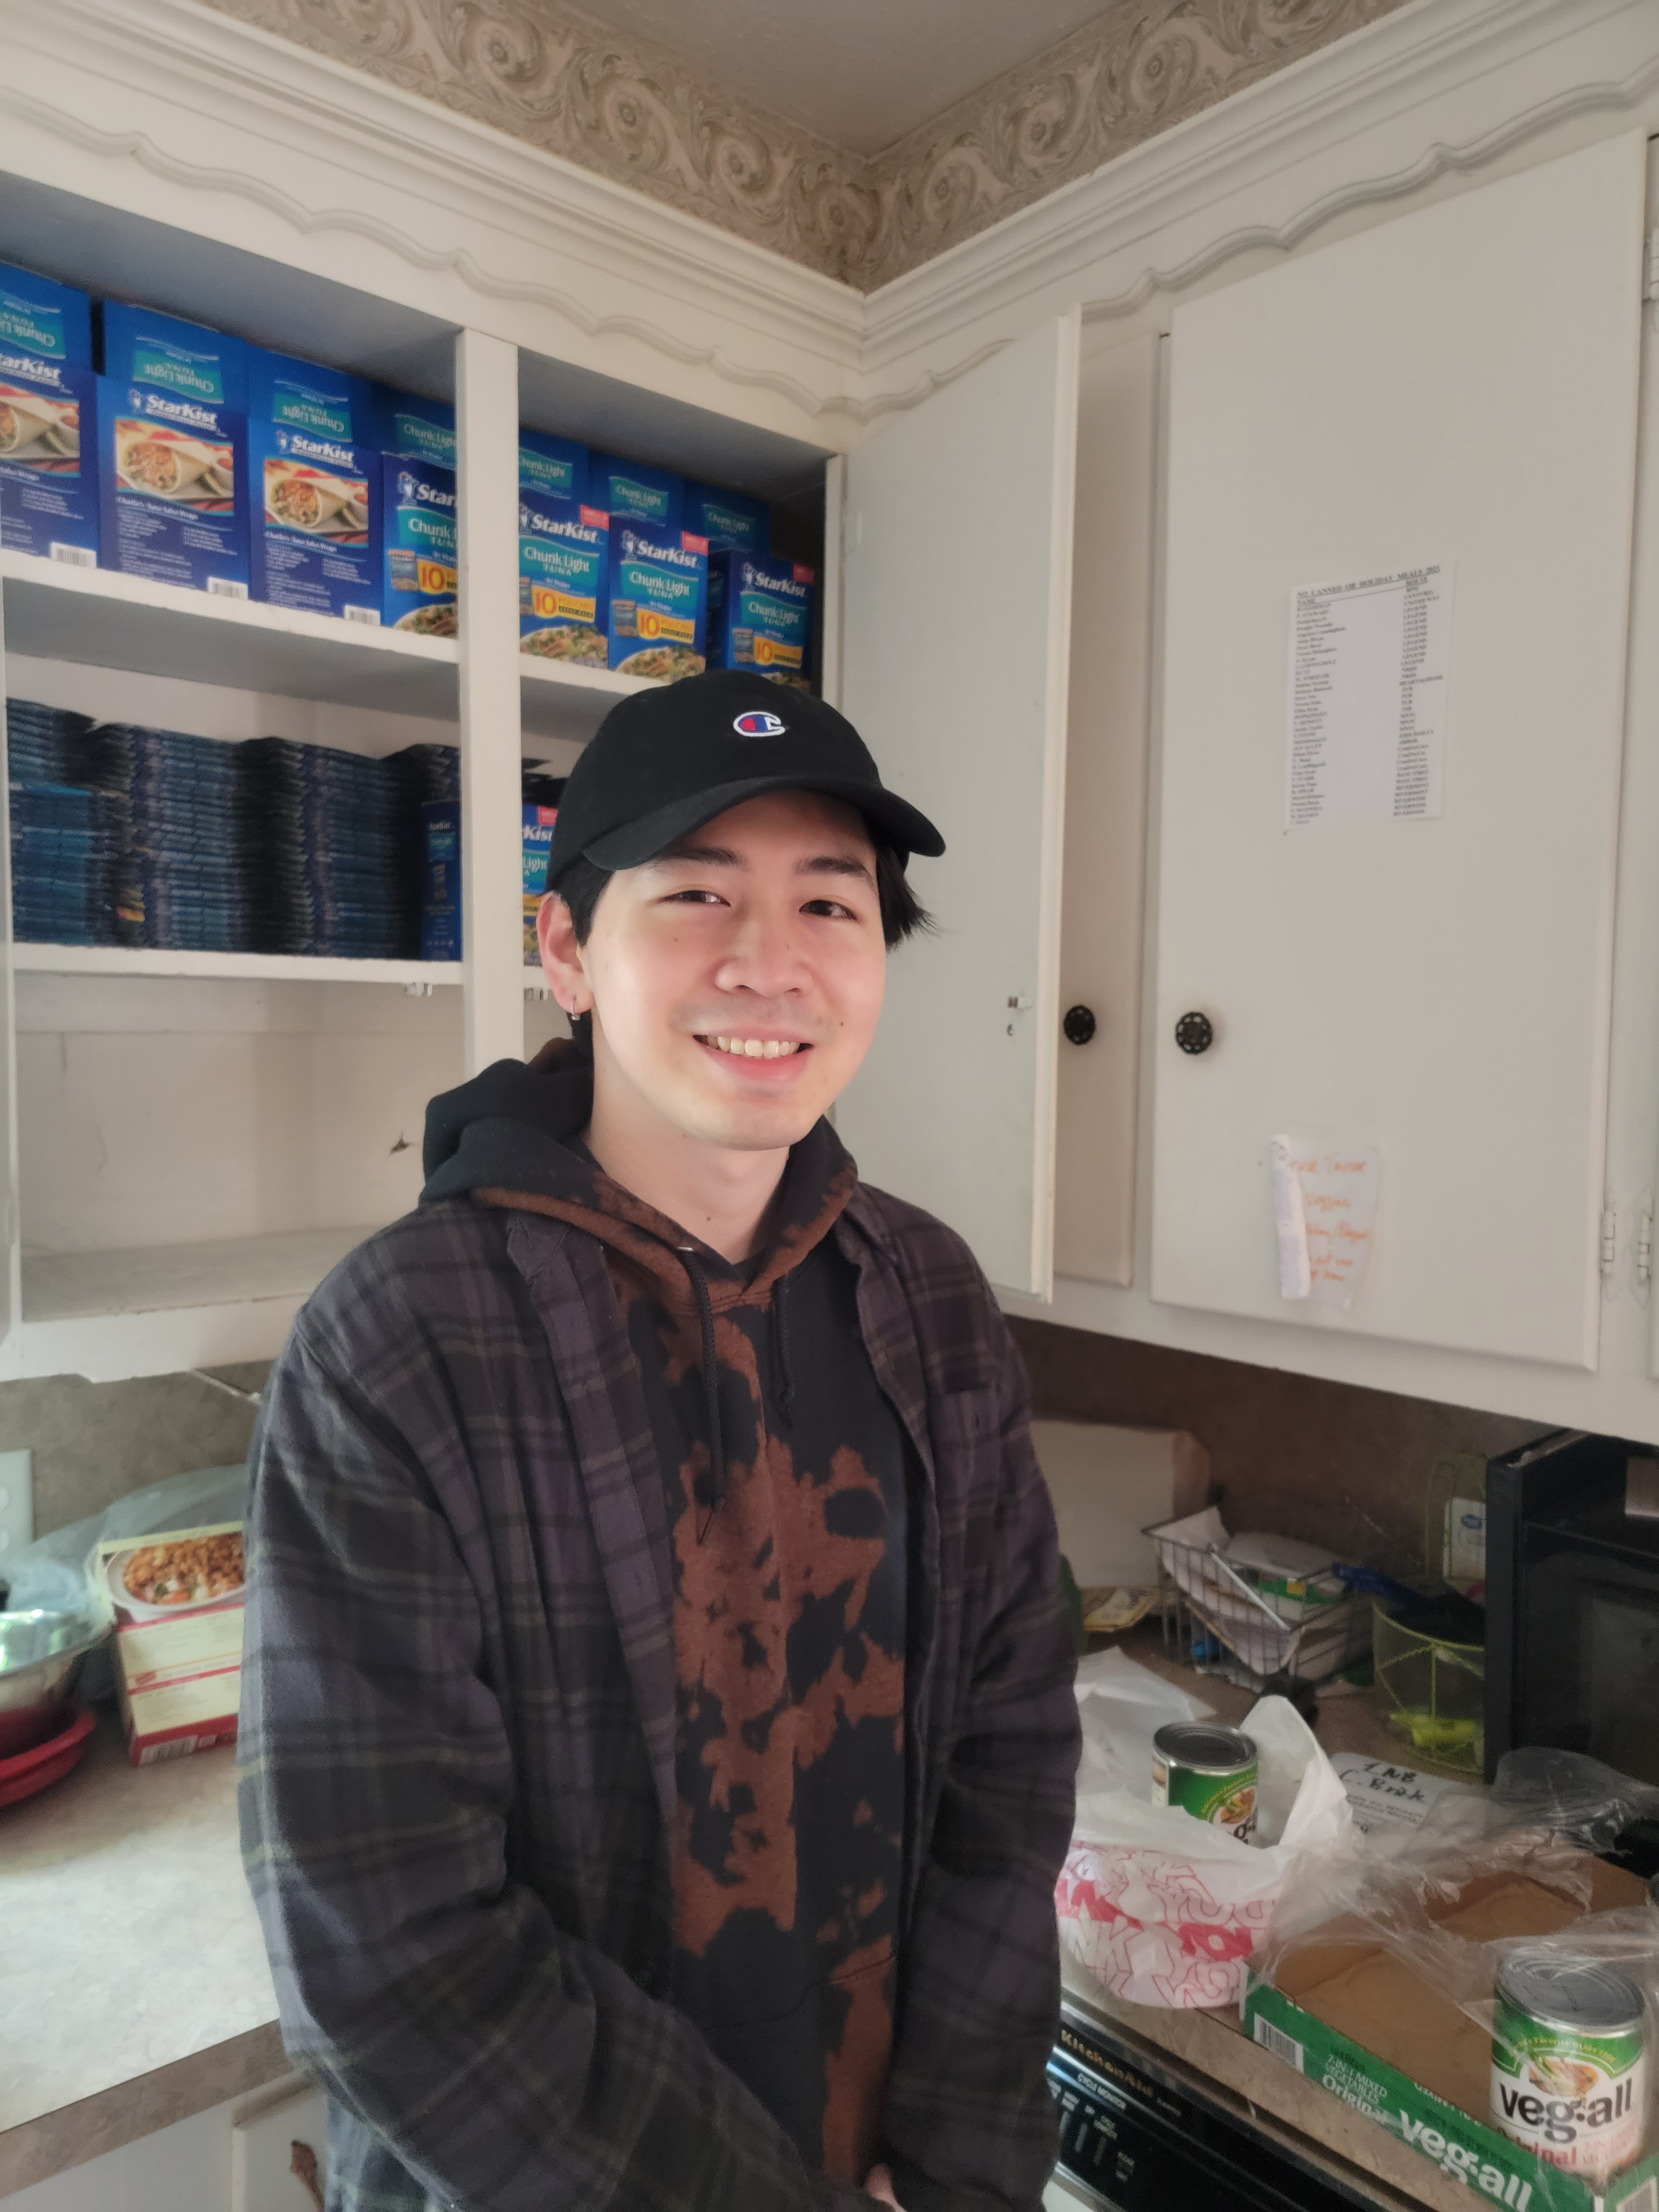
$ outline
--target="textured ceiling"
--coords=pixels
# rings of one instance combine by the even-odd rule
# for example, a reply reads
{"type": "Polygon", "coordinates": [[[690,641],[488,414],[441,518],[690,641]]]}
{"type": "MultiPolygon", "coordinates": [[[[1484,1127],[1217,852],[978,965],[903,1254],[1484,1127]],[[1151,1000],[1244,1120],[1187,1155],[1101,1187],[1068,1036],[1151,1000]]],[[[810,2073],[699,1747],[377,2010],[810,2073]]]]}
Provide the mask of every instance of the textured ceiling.
{"type": "Polygon", "coordinates": [[[1103,12],[1100,0],[580,0],[587,17],[672,55],[702,79],[734,92],[855,154],[875,154],[1103,12]]]}

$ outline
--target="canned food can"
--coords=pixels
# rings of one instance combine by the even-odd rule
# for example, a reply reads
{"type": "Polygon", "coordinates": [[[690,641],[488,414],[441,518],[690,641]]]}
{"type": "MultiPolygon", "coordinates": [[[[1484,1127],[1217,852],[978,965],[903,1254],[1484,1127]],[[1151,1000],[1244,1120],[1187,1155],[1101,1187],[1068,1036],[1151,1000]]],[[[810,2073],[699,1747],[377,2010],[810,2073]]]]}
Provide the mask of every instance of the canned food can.
{"type": "Polygon", "coordinates": [[[1213,1724],[1188,1723],[1166,1724],[1154,1735],[1152,1765],[1153,1802],[1183,1808],[1197,1819],[1224,1828],[1245,1843],[1253,1838],[1256,1816],[1258,1762],[1255,1743],[1239,1729],[1213,1724]]]}
{"type": "Polygon", "coordinates": [[[1521,1953],[1507,1960],[1498,1975],[1494,2009],[1491,2111],[1493,2120],[1506,2136],[1554,2166],[1593,2176],[1607,2176],[1635,2157],[1641,2147],[1649,2103],[1646,2021],[1641,1990],[1629,1976],[1610,1965],[1551,1954],[1521,1953]]]}

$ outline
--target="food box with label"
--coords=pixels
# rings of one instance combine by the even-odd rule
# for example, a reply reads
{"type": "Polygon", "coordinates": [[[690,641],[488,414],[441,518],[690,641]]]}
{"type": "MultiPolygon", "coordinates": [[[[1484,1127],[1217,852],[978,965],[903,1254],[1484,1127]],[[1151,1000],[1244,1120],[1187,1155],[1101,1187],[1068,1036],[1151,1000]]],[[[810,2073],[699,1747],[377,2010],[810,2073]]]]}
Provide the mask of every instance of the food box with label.
{"type": "Polygon", "coordinates": [[[454,961],[462,957],[459,801],[438,799],[422,805],[422,862],[420,954],[422,960],[454,961]]]}
{"type": "Polygon", "coordinates": [[[387,626],[422,635],[454,636],[457,630],[457,563],[456,480],[453,470],[419,459],[387,454],[381,460],[382,620],[387,626]]]}
{"type": "Polygon", "coordinates": [[[705,627],[708,562],[705,541],[690,533],[663,534],[613,520],[610,533],[609,601],[609,666],[631,675],[665,682],[702,672],[705,665],[705,627]]]}
{"type": "Polygon", "coordinates": [[[550,500],[521,487],[520,496],[520,599],[521,651],[538,657],[602,667],[607,665],[610,526],[608,516],[597,508],[550,500]]]}
{"type": "Polygon", "coordinates": [[[97,1547],[94,1564],[113,1609],[113,1670],[131,1765],[144,1765],[232,1741],[237,1734],[245,1595],[242,1524],[232,1522],[146,1535],[104,1540],[97,1547]]]}
{"type": "Polygon", "coordinates": [[[532,495],[566,517],[574,517],[589,501],[589,454],[586,446],[556,434],[520,428],[519,452],[519,480],[520,494],[532,495]]]}
{"type": "MultiPolygon", "coordinates": [[[[1659,2194],[1659,2147],[1650,2132],[1636,2156],[1608,2176],[1565,2170],[1504,2133],[1492,2120],[1493,2045],[1491,2033],[1396,1949],[1378,1939],[1374,1923],[1358,1918],[1332,1921],[1297,1942],[1274,1964],[1272,1984],[1252,1978],[1242,2005],[1245,2032],[1255,2041],[1468,2187],[1472,2206],[1482,2198],[1515,2212],[1650,2212],[1659,2194]]],[[[1560,1890],[1514,1872],[1480,1875],[1430,1908],[1441,1930],[1474,1943],[1557,1936],[1581,1917],[1581,1906],[1560,1890]]],[[[1598,1912],[1642,1905],[1645,1890],[1635,1876],[1599,1860],[1589,1859],[1589,1910],[1598,1912]]]]}
{"type": "Polygon", "coordinates": [[[137,386],[243,416],[247,407],[247,348],[240,338],[143,307],[105,301],[99,305],[102,375],[117,383],[137,386]]]}
{"type": "Polygon", "coordinates": [[[611,515],[613,526],[623,520],[639,525],[668,539],[677,539],[684,528],[684,483],[678,474],[597,451],[589,453],[588,503],[611,515]]]}
{"type": "Polygon", "coordinates": [[[250,344],[246,349],[248,414],[251,420],[308,432],[337,443],[360,446],[374,445],[376,389],[365,380],[337,369],[250,344]]]}
{"type": "Polygon", "coordinates": [[[253,420],[247,428],[252,486],[251,574],[253,597],[270,603],[379,626],[382,612],[380,520],[383,471],[380,455],[315,429],[253,420]]]}
{"type": "Polygon", "coordinates": [[[690,480],[685,484],[683,526],[707,538],[711,555],[731,550],[765,558],[770,551],[770,514],[765,503],[747,495],[690,480]]]}
{"type": "Polygon", "coordinates": [[[449,403],[400,392],[386,386],[372,386],[368,404],[372,418],[367,441],[385,453],[422,462],[453,471],[458,465],[454,410],[449,403]]]}
{"type": "Polygon", "coordinates": [[[246,417],[223,404],[106,377],[98,380],[96,402],[101,566],[127,574],[226,597],[248,598],[250,581],[246,417]]]}
{"type": "Polygon", "coordinates": [[[540,967],[538,922],[538,911],[548,887],[547,878],[552,837],[558,814],[556,807],[526,802],[522,807],[522,894],[525,966],[540,967]]]}
{"type": "Polygon", "coordinates": [[[85,295],[27,272],[0,265],[0,547],[82,567],[97,565],[100,522],[95,422],[95,380],[91,371],[90,303],[85,295]]]}
{"type": "Polygon", "coordinates": [[[815,572],[802,564],[729,551],[710,556],[708,622],[708,658],[711,667],[749,669],[799,689],[807,689],[811,641],[815,572]]]}

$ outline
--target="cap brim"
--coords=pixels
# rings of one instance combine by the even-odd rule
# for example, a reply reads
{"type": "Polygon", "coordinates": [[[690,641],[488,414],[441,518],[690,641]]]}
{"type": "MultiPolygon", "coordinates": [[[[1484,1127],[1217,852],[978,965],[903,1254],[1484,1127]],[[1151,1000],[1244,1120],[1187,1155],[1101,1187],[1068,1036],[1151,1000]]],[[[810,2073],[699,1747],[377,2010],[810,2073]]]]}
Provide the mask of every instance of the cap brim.
{"type": "Polygon", "coordinates": [[[585,857],[612,872],[645,864],[678,840],[745,800],[780,790],[807,790],[842,801],[857,810],[890,842],[903,852],[937,858],[946,849],[941,835],[926,817],[895,793],[858,780],[777,775],[740,781],[708,787],[672,802],[593,841],[585,849],[585,857]]]}

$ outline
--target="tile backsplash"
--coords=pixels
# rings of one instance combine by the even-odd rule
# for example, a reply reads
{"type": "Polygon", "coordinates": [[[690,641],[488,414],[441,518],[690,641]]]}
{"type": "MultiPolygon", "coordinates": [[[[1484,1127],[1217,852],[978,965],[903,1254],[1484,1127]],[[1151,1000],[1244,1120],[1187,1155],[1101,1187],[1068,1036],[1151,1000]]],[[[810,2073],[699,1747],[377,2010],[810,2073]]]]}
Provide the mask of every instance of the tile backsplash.
{"type": "Polygon", "coordinates": [[[1546,1431],[1547,1425],[1041,1322],[1014,1319],[1012,1327],[1030,1368],[1036,1413],[1052,1417],[1189,1430],[1208,1449],[1212,1481],[1234,1507],[1250,1498],[1347,1500],[1377,1526],[1375,1533],[1358,1528],[1356,1549],[1369,1550],[1368,1532],[1420,1553],[1426,1483],[1432,1466],[1444,1455],[1468,1450],[1491,1456],[1546,1431]]]}

